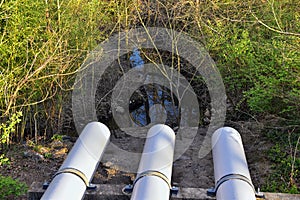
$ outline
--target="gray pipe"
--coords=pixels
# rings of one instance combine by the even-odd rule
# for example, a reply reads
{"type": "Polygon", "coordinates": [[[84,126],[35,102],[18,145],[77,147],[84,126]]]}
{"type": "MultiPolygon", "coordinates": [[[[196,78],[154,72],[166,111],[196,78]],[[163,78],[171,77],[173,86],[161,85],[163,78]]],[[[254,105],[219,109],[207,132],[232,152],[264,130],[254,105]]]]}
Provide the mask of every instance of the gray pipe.
{"type": "Polygon", "coordinates": [[[54,177],[41,199],[44,200],[79,200],[83,198],[87,185],[89,184],[92,178],[94,173],[97,168],[101,158],[104,150],[109,141],[110,136],[110,132],[108,128],[103,124],[98,122],[92,122],[87,124],[62,165],[54,177]]]}
{"type": "Polygon", "coordinates": [[[250,174],[248,168],[243,146],[241,137],[239,133],[234,129],[229,127],[219,128],[213,135],[212,138],[212,147],[214,167],[214,173],[216,185],[215,186],[214,191],[216,194],[217,200],[255,200],[255,190],[251,180],[250,174]]]}
{"type": "Polygon", "coordinates": [[[165,125],[160,124],[158,125],[153,125],[148,132],[146,141],[139,165],[138,174],[136,179],[133,185],[133,190],[131,200],[168,200],[170,196],[171,183],[170,183],[172,171],[172,167],[174,151],[175,139],[175,134],[173,130],[169,127],[165,125]]]}

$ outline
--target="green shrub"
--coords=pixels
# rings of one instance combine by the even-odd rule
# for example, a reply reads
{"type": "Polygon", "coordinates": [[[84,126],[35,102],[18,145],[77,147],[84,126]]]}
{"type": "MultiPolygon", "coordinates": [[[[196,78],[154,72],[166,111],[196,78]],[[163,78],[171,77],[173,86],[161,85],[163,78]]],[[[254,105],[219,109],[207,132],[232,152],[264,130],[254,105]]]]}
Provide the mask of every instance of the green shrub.
{"type": "Polygon", "coordinates": [[[214,13],[219,13],[209,20],[210,27],[206,29],[206,33],[210,35],[207,40],[206,45],[214,58],[222,74],[227,90],[229,96],[237,108],[249,113],[249,107],[251,114],[275,114],[289,119],[299,117],[300,109],[299,98],[300,100],[300,32],[300,18],[295,1],[284,0],[282,1],[248,1],[244,2],[232,1],[222,1],[214,3],[214,13]]]}
{"type": "Polygon", "coordinates": [[[54,134],[51,138],[52,141],[56,140],[60,141],[64,140],[63,139],[62,140],[63,136],[58,134],[54,134]]]}
{"type": "Polygon", "coordinates": [[[10,141],[11,135],[13,133],[16,131],[16,125],[21,122],[21,121],[20,117],[22,116],[22,112],[18,112],[13,114],[12,114],[8,121],[5,122],[0,124],[0,142],[1,146],[6,145],[8,145],[10,141]]]}
{"type": "Polygon", "coordinates": [[[23,194],[25,194],[28,188],[26,184],[20,182],[11,178],[12,177],[5,177],[0,175],[0,199],[5,199],[9,197],[11,198],[13,197],[17,197],[23,194]]]}
{"type": "MultiPolygon", "coordinates": [[[[21,122],[21,121],[20,117],[22,116],[22,112],[17,112],[13,114],[12,114],[9,119],[5,123],[1,123],[0,126],[0,150],[2,150],[2,151],[6,148],[7,148],[14,133],[15,133],[17,124],[21,122]]],[[[0,154],[0,166],[5,164],[9,164],[10,163],[9,159],[4,155],[6,154],[0,154]]]]}
{"type": "Polygon", "coordinates": [[[9,159],[3,154],[0,154],[0,166],[3,165],[9,165],[10,163],[9,159]]]}
{"type": "Polygon", "coordinates": [[[300,178],[300,159],[299,155],[300,149],[300,144],[299,129],[291,129],[286,131],[282,130],[269,130],[267,133],[267,137],[271,140],[274,145],[269,151],[268,157],[272,164],[272,170],[265,185],[261,188],[265,191],[271,192],[296,193],[300,193],[300,184],[299,186],[300,178]]]}
{"type": "MultiPolygon", "coordinates": [[[[18,0],[14,1],[2,1],[0,7],[0,33],[1,37],[0,44],[0,105],[1,121],[5,123],[5,119],[17,111],[22,111],[24,115],[22,122],[21,128],[18,133],[19,138],[24,137],[24,130],[26,126],[24,123],[36,125],[35,129],[41,129],[42,127],[53,132],[59,132],[60,124],[60,119],[63,101],[72,88],[74,78],[79,67],[84,59],[86,54],[96,46],[98,42],[104,40],[114,27],[116,22],[117,8],[121,9],[120,6],[113,2],[91,0],[52,1],[54,0],[42,1],[29,0],[23,1],[18,0]],[[49,125],[52,129],[48,128],[49,125]]],[[[35,130],[35,133],[44,132],[44,130],[35,130]]]]}

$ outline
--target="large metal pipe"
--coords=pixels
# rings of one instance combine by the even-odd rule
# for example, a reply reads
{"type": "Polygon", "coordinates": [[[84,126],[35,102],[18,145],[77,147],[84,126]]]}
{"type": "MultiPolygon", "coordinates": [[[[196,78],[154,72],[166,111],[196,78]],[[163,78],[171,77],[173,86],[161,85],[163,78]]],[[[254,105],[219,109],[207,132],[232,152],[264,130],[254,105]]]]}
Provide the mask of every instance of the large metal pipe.
{"type": "Polygon", "coordinates": [[[103,124],[98,122],[92,122],[87,124],[62,165],[56,174],[42,197],[42,200],[59,200],[66,199],[79,200],[83,198],[86,189],[92,178],[95,171],[96,170],[102,155],[105,148],[108,143],[110,136],[110,132],[108,128],[103,124]]]}
{"type": "Polygon", "coordinates": [[[175,133],[170,127],[166,125],[158,124],[151,127],[147,134],[147,138],[145,143],[138,170],[138,174],[136,179],[133,185],[133,190],[131,200],[168,200],[170,196],[171,183],[170,183],[172,171],[172,167],[174,151],[175,139],[175,133]]]}
{"type": "Polygon", "coordinates": [[[215,186],[214,191],[216,194],[217,200],[255,200],[255,190],[253,186],[248,168],[243,146],[241,137],[239,133],[235,129],[228,127],[218,129],[213,135],[212,138],[212,149],[214,166],[215,186]]]}

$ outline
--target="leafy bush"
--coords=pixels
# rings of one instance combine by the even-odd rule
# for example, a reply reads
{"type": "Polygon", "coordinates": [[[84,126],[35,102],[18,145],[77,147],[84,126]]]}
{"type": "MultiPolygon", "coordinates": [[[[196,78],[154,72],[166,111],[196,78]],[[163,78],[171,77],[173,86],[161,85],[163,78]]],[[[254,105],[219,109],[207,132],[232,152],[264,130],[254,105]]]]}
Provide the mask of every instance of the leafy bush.
{"type": "MultiPolygon", "coordinates": [[[[3,16],[0,21],[1,27],[0,31],[3,37],[0,43],[0,50],[2,57],[0,61],[0,109],[2,117],[6,118],[10,114],[21,110],[24,114],[23,123],[35,124],[37,129],[46,129],[52,133],[59,133],[62,122],[63,103],[72,88],[74,77],[87,52],[95,47],[97,43],[104,40],[111,33],[125,29],[144,26],[160,26],[186,32],[196,39],[204,43],[217,63],[225,82],[229,98],[237,109],[248,113],[250,108],[252,114],[275,114],[288,118],[299,116],[300,110],[299,100],[300,94],[299,68],[300,64],[299,54],[300,34],[299,11],[295,0],[271,1],[208,1],[188,1],[184,3],[176,0],[164,3],[158,2],[147,3],[142,1],[133,1],[129,0],[112,2],[91,0],[77,1],[40,1],[29,0],[25,1],[4,1],[1,6],[1,12],[3,16]],[[44,120],[46,124],[36,123],[44,120]]],[[[22,125],[21,133],[26,126],[22,125]]],[[[36,130],[31,132],[40,132],[36,130]]]]}
{"type": "Polygon", "coordinates": [[[1,36],[0,47],[0,105],[1,121],[5,123],[10,114],[19,111],[24,112],[23,123],[18,133],[19,138],[24,137],[24,130],[27,126],[25,124],[33,124],[36,130],[30,132],[38,134],[40,129],[46,129],[54,133],[60,131],[61,117],[63,99],[70,94],[67,92],[72,89],[73,81],[77,71],[87,52],[95,47],[99,41],[105,39],[115,25],[114,18],[117,4],[93,0],[91,1],[87,0],[79,1],[75,0],[67,1],[40,1],[30,0],[22,1],[19,0],[15,1],[2,1],[0,9],[1,14],[0,23],[0,32],[1,36]]]}
{"type": "Polygon", "coordinates": [[[64,137],[62,135],[54,134],[51,138],[52,141],[56,140],[60,141],[64,140],[62,138],[64,137]]]}
{"type": "Polygon", "coordinates": [[[10,197],[10,198],[15,197],[17,197],[25,193],[26,193],[27,189],[28,189],[27,185],[11,178],[12,177],[5,177],[0,175],[0,199],[6,199],[10,197]]]}
{"type": "Polygon", "coordinates": [[[1,123],[0,126],[0,144],[4,145],[2,144],[8,145],[10,141],[11,134],[15,132],[16,125],[21,122],[21,121],[20,117],[22,116],[22,112],[18,112],[13,114],[12,115],[8,121],[5,122],[7,123],[1,123]]]}
{"type": "Polygon", "coordinates": [[[228,4],[218,3],[217,9],[220,17],[214,17],[215,23],[210,27],[218,33],[208,30],[212,35],[206,44],[213,54],[222,73],[227,89],[229,96],[237,106],[242,104],[247,107],[237,107],[247,112],[249,107],[254,114],[275,114],[289,119],[299,115],[300,111],[299,99],[300,91],[300,58],[300,50],[299,16],[292,6],[296,2],[285,0],[283,1],[245,2],[230,1],[228,4]]]}
{"type": "MultiPolygon", "coordinates": [[[[20,116],[21,118],[22,114],[21,112],[19,112],[12,114],[12,115],[9,119],[9,120],[4,123],[1,123],[0,126],[0,150],[2,150],[7,147],[8,147],[10,141],[13,133],[16,131],[16,127],[18,123],[22,122],[21,121],[20,116]]],[[[0,165],[7,164],[9,164],[10,163],[8,158],[4,155],[6,154],[0,154],[0,165]]]]}
{"type": "Polygon", "coordinates": [[[10,164],[10,162],[8,158],[7,157],[6,158],[4,154],[0,154],[0,167],[2,165],[6,165],[10,164]]]}
{"type": "Polygon", "coordinates": [[[272,173],[270,174],[266,183],[262,189],[269,192],[277,192],[292,193],[296,194],[300,193],[300,170],[300,159],[299,155],[300,149],[300,135],[299,137],[300,129],[289,129],[285,130],[271,130],[267,131],[267,137],[275,144],[269,151],[269,159],[272,163],[272,173]],[[285,134],[281,133],[285,131],[285,134]]]}
{"type": "Polygon", "coordinates": [[[272,192],[276,192],[280,191],[281,192],[298,194],[300,192],[296,181],[299,180],[300,174],[299,175],[300,159],[297,157],[292,157],[295,155],[290,155],[286,153],[285,154],[284,148],[280,147],[277,143],[270,151],[270,153],[269,157],[273,162],[274,163],[272,167],[273,171],[273,173],[269,175],[268,181],[263,189],[266,191],[272,192]]]}

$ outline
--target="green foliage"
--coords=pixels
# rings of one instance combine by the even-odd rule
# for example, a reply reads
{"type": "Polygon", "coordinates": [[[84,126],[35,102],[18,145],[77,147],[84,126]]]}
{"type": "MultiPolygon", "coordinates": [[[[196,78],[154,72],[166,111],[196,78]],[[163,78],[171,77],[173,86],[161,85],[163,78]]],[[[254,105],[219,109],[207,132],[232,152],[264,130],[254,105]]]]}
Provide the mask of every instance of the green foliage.
{"type": "Polygon", "coordinates": [[[300,162],[300,158],[294,158],[290,156],[285,153],[283,153],[283,148],[278,145],[277,145],[271,149],[269,157],[273,162],[274,163],[272,168],[274,171],[271,175],[270,173],[269,179],[264,189],[265,191],[274,192],[292,193],[296,194],[300,193],[300,191],[297,185],[296,184],[295,180],[299,179],[300,174],[299,173],[300,162]]]}
{"type": "MultiPolygon", "coordinates": [[[[15,133],[17,124],[21,122],[21,121],[20,117],[22,116],[22,112],[17,112],[13,114],[12,114],[9,119],[5,123],[1,123],[0,126],[0,149],[2,150],[3,148],[8,146],[13,133],[15,133]]],[[[10,163],[9,159],[4,155],[6,154],[0,154],[0,166],[2,165],[6,165],[10,163]]]]}
{"type": "Polygon", "coordinates": [[[211,36],[207,42],[207,47],[212,53],[223,76],[229,96],[237,106],[242,105],[247,106],[238,108],[248,113],[248,107],[253,114],[275,114],[290,119],[299,116],[300,110],[299,97],[300,91],[300,37],[299,28],[300,26],[299,15],[294,1],[283,0],[285,1],[266,1],[263,3],[259,1],[245,2],[230,1],[226,4],[222,1],[215,4],[216,10],[220,17],[214,17],[210,27],[207,31],[211,36]],[[247,10],[244,5],[248,6],[247,10]]]}
{"type": "Polygon", "coordinates": [[[11,178],[12,177],[5,177],[0,175],[0,199],[4,199],[13,198],[13,197],[15,198],[23,194],[25,194],[28,188],[26,184],[20,182],[11,178]]]}
{"type": "Polygon", "coordinates": [[[258,40],[258,44],[255,50],[256,51],[254,65],[250,66],[255,74],[252,76],[254,84],[249,90],[244,93],[248,101],[249,106],[253,111],[262,112],[268,112],[272,114],[276,114],[287,118],[291,118],[295,115],[299,115],[299,103],[297,100],[297,92],[299,95],[300,87],[299,77],[300,71],[300,59],[299,61],[300,53],[294,49],[297,39],[295,38],[288,38],[279,36],[271,41],[262,40],[258,40]]]}
{"type": "Polygon", "coordinates": [[[53,157],[53,154],[48,152],[46,153],[44,153],[44,157],[47,159],[49,159],[53,157]]]}
{"type": "Polygon", "coordinates": [[[269,151],[269,160],[273,163],[272,168],[272,173],[269,175],[268,180],[264,187],[262,188],[264,191],[289,193],[296,194],[300,193],[300,187],[299,183],[300,179],[300,156],[299,158],[300,147],[299,143],[300,139],[299,135],[300,131],[295,129],[291,131],[287,131],[288,133],[282,135],[282,131],[271,131],[267,134],[269,139],[273,141],[274,145],[269,151]]]}
{"type": "Polygon", "coordinates": [[[52,142],[54,140],[62,141],[62,135],[56,134],[54,134],[51,138],[52,142]]]}
{"type": "Polygon", "coordinates": [[[58,127],[58,122],[64,98],[72,88],[74,77],[87,52],[95,47],[99,41],[103,41],[111,33],[122,29],[141,25],[171,27],[177,30],[187,32],[195,38],[202,41],[209,50],[222,74],[229,96],[237,108],[252,114],[277,114],[283,117],[290,118],[295,115],[299,116],[300,110],[299,100],[300,96],[300,50],[300,36],[298,32],[300,28],[299,8],[294,0],[272,1],[239,1],[227,0],[204,2],[187,1],[184,5],[179,1],[166,2],[164,6],[160,3],[145,4],[139,1],[120,1],[112,2],[91,0],[73,1],[40,1],[28,0],[24,1],[4,1],[1,5],[1,29],[0,52],[2,56],[0,62],[0,109],[2,116],[6,117],[17,110],[24,110],[25,123],[37,121],[33,116],[38,112],[39,121],[45,121],[58,127]]]}
{"type": "Polygon", "coordinates": [[[43,146],[41,145],[34,144],[34,146],[32,146],[34,151],[39,152],[40,153],[43,146]]]}
{"type": "Polygon", "coordinates": [[[24,111],[24,123],[37,123],[37,120],[46,122],[49,124],[42,124],[43,128],[52,124],[57,126],[64,97],[68,95],[67,91],[72,89],[74,78],[78,69],[85,57],[86,53],[97,45],[97,42],[104,40],[115,25],[114,17],[118,6],[114,3],[92,0],[50,1],[40,1],[30,0],[22,1],[19,0],[15,1],[1,1],[0,11],[1,15],[0,20],[0,32],[1,36],[0,45],[0,109],[1,117],[5,118],[18,110],[24,111]]]}
{"type": "Polygon", "coordinates": [[[9,165],[10,163],[9,159],[7,157],[6,158],[4,154],[0,154],[0,166],[3,165],[9,165]]]}
{"type": "Polygon", "coordinates": [[[1,123],[0,126],[0,134],[1,138],[0,143],[8,145],[9,143],[11,134],[15,132],[16,125],[21,122],[21,121],[20,117],[22,116],[22,112],[17,112],[13,114],[12,114],[9,120],[4,123],[1,123]]]}
{"type": "Polygon", "coordinates": [[[244,2],[232,1],[228,1],[225,5],[224,0],[214,4],[214,13],[218,12],[218,16],[210,19],[210,27],[205,30],[211,36],[206,40],[206,45],[214,58],[222,74],[229,98],[237,109],[255,116],[261,116],[271,114],[278,117],[285,118],[285,122],[275,125],[285,127],[293,127],[288,129],[284,128],[272,132],[268,134],[268,138],[274,143],[274,147],[269,151],[269,158],[273,164],[271,174],[262,189],[265,191],[275,192],[300,193],[300,175],[299,171],[300,165],[299,151],[300,147],[297,143],[300,131],[292,128],[299,124],[300,110],[300,34],[299,7],[295,1],[284,0],[282,1],[248,1],[244,2]]]}

